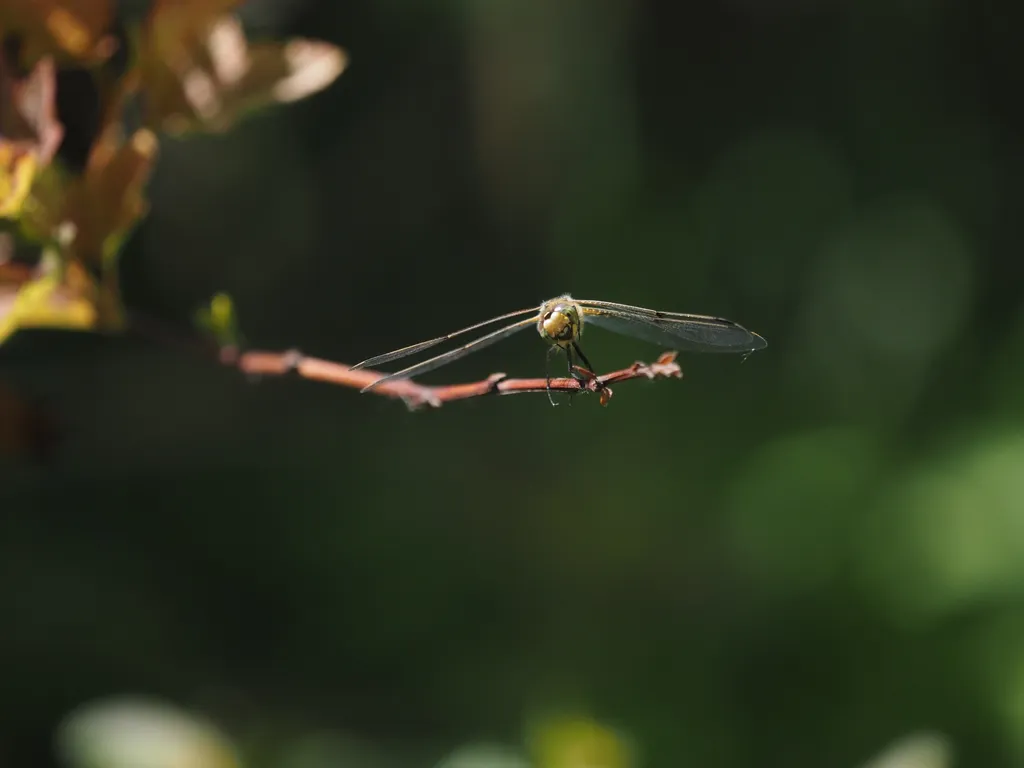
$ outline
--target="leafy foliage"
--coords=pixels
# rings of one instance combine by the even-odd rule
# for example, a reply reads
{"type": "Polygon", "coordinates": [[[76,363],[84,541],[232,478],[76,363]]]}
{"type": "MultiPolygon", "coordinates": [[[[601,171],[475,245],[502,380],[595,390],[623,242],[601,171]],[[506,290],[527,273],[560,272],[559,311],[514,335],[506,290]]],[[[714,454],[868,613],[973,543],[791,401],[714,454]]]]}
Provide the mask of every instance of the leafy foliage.
{"type": "Polygon", "coordinates": [[[8,44],[0,69],[0,213],[14,224],[20,237],[44,246],[52,259],[26,279],[0,322],[0,343],[20,328],[52,326],[80,329],[120,330],[125,318],[117,284],[117,259],[125,238],[149,209],[144,190],[158,156],[159,134],[226,130],[251,109],[302,98],[328,85],[345,68],[344,52],[329,43],[299,39],[250,45],[234,12],[239,1],[165,0],[154,2],[147,16],[120,44],[129,46],[129,66],[116,78],[100,68],[114,54],[113,2],[60,0],[20,1],[4,9],[2,31],[8,44]],[[83,171],[76,173],[54,161],[63,132],[55,111],[57,68],[63,64],[92,67],[99,87],[102,122],[83,171]],[[126,114],[135,102],[141,106],[141,126],[132,128],[126,114]]]}
{"type": "MultiPolygon", "coordinates": [[[[127,317],[119,288],[118,261],[125,239],[148,211],[146,186],[158,157],[161,135],[224,131],[255,109],[302,98],[325,87],[341,73],[347,60],[342,50],[326,42],[302,39],[250,44],[235,14],[240,0],[155,0],[144,19],[120,39],[114,34],[114,0],[14,0],[0,8],[0,36],[5,44],[0,60],[0,220],[12,237],[0,255],[0,345],[22,328],[121,331],[127,317]],[[62,68],[87,68],[96,83],[101,121],[81,171],[61,161],[59,152],[65,132],[56,112],[58,74],[62,68]],[[111,57],[125,45],[127,65],[112,75],[111,57]],[[35,246],[29,259],[14,259],[26,244],[35,246]]],[[[219,337],[228,333],[221,300],[219,337]]]]}

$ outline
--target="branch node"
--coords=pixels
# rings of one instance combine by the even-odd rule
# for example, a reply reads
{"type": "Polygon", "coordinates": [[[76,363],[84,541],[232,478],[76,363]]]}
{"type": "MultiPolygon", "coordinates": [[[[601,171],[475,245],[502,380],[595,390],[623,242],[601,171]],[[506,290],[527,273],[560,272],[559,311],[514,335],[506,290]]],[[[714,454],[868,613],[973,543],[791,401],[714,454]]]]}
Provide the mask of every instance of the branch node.
{"type": "Polygon", "coordinates": [[[488,386],[488,394],[500,394],[499,384],[507,379],[507,374],[503,373],[493,373],[485,380],[488,386]]]}
{"type": "Polygon", "coordinates": [[[297,349],[291,349],[282,352],[282,365],[286,373],[298,372],[300,366],[305,356],[297,349]]]}

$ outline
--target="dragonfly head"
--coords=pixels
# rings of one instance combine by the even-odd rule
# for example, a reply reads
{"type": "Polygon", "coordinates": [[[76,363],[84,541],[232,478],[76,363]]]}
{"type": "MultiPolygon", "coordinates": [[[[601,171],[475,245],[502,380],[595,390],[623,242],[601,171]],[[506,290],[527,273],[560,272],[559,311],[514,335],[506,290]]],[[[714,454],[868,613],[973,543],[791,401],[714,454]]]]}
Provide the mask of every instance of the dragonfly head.
{"type": "Polygon", "coordinates": [[[541,309],[538,321],[538,331],[543,338],[553,344],[563,347],[567,346],[578,340],[582,332],[582,318],[580,310],[577,304],[567,297],[560,297],[544,304],[541,309]]]}

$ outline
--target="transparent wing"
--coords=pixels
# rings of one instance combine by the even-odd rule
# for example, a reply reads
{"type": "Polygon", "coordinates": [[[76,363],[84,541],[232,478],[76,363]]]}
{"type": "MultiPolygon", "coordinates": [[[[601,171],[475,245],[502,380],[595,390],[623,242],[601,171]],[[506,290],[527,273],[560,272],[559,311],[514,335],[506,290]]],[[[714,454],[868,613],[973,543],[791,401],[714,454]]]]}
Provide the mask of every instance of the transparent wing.
{"type": "Polygon", "coordinates": [[[533,307],[504,314],[445,335],[441,336],[370,358],[356,364],[351,368],[356,369],[383,364],[404,357],[414,354],[451,339],[467,332],[481,328],[494,323],[528,313],[534,314],[536,320],[537,307],[533,307]]]}
{"type": "Polygon", "coordinates": [[[536,323],[536,317],[532,316],[499,329],[476,339],[463,346],[408,367],[402,370],[384,376],[365,387],[360,391],[365,392],[387,381],[408,378],[427,372],[459,359],[505,338],[536,323]]]}
{"type": "Polygon", "coordinates": [[[579,301],[587,321],[611,331],[683,351],[712,352],[750,352],[765,348],[768,344],[762,337],[729,320],[715,317],[677,313],[663,312],[607,302],[589,301],[579,301]]]}

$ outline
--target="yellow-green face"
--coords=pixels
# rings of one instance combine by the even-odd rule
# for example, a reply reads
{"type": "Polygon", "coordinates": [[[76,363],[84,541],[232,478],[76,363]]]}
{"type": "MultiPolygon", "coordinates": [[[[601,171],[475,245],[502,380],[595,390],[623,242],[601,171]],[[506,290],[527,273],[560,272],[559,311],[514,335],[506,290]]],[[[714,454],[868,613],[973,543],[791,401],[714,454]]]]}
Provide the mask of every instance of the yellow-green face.
{"type": "Polygon", "coordinates": [[[582,320],[580,310],[573,301],[561,298],[550,301],[542,307],[538,324],[538,331],[542,337],[550,343],[565,347],[578,340],[582,332],[582,320]]]}

